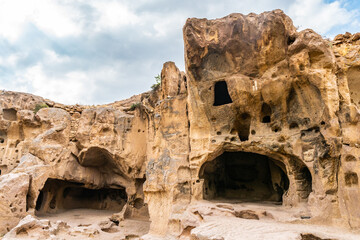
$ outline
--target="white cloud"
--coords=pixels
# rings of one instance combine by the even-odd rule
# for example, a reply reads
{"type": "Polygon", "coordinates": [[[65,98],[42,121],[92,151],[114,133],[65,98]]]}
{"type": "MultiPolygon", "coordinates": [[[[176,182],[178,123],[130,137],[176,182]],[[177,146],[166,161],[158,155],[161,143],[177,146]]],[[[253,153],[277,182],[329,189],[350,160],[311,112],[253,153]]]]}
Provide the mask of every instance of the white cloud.
{"type": "Polygon", "coordinates": [[[13,87],[19,90],[19,91],[23,91],[23,85],[27,86],[27,89],[30,88],[34,94],[57,101],[68,104],[81,103],[85,103],[82,101],[90,100],[92,95],[94,92],[94,84],[89,76],[84,72],[78,71],[74,71],[66,73],[62,76],[52,76],[46,73],[42,65],[38,64],[25,70],[23,73],[17,74],[17,76],[14,83],[12,83],[13,87]]]}
{"type": "Polygon", "coordinates": [[[81,34],[82,30],[81,14],[76,8],[72,8],[71,5],[63,4],[65,2],[63,1],[35,0],[37,1],[31,1],[33,9],[30,19],[35,23],[38,28],[47,33],[60,37],[72,36],[81,34]]]}
{"type": "Polygon", "coordinates": [[[118,28],[124,26],[136,24],[140,21],[139,17],[126,5],[121,2],[111,0],[113,1],[95,1],[89,2],[90,4],[95,10],[97,14],[98,18],[95,23],[95,31],[109,30],[118,28]]]}
{"type": "Polygon", "coordinates": [[[46,63],[49,64],[61,64],[66,63],[71,61],[71,58],[67,56],[61,56],[59,55],[54,51],[50,49],[47,49],[43,50],[46,59],[46,63]]]}
{"type": "Polygon", "coordinates": [[[21,1],[13,0],[15,1],[0,0],[0,35],[9,40],[12,41],[16,40],[21,33],[23,25],[26,23],[27,19],[31,12],[31,5],[30,1],[23,2],[21,5],[21,1]]]}
{"type": "Polygon", "coordinates": [[[165,37],[169,35],[171,33],[175,31],[181,35],[182,31],[182,27],[185,23],[186,19],[186,15],[182,13],[174,13],[166,16],[166,20],[164,20],[164,16],[153,16],[148,14],[144,16],[145,21],[151,24],[154,30],[153,34],[151,34],[151,36],[160,37],[165,37]]]}
{"type": "Polygon", "coordinates": [[[311,28],[321,34],[324,34],[333,28],[333,27],[350,23],[354,16],[356,12],[351,12],[342,7],[339,1],[335,1],[331,3],[326,3],[322,0],[297,0],[289,7],[289,14],[292,18],[295,26],[300,26],[300,29],[311,28]]]}
{"type": "Polygon", "coordinates": [[[18,61],[26,56],[26,53],[21,52],[17,52],[12,54],[11,54],[7,56],[1,57],[0,55],[0,66],[12,67],[16,67],[16,65],[18,61]]]}
{"type": "Polygon", "coordinates": [[[33,24],[45,33],[60,37],[73,36],[81,33],[81,19],[80,12],[70,6],[57,1],[39,0],[26,1],[20,0],[0,0],[0,35],[12,42],[16,41],[19,38],[27,24],[33,24]]]}

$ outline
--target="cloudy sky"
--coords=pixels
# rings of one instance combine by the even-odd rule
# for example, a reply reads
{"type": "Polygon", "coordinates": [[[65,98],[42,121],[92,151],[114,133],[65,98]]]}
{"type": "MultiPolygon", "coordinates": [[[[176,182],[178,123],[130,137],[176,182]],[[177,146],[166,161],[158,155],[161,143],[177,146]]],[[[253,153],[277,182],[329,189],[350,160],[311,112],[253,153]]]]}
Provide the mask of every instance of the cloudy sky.
{"type": "Polygon", "coordinates": [[[185,0],[179,1],[167,0],[25,0],[0,0],[0,89],[33,93],[65,104],[101,104],[123,99],[148,90],[155,81],[153,77],[160,73],[163,62],[174,61],[180,69],[184,70],[182,27],[188,17],[217,18],[236,12],[247,14],[251,12],[258,13],[280,8],[293,19],[295,25],[301,29],[312,28],[320,34],[332,38],[338,33],[360,31],[360,4],[358,0],[220,0],[185,0]]]}

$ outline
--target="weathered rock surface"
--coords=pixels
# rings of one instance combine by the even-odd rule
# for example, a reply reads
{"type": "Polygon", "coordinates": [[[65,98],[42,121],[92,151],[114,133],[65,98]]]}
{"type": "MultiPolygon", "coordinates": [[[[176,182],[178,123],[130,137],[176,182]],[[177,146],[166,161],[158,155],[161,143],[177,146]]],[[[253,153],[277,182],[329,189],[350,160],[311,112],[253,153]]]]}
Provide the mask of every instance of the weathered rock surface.
{"type": "Polygon", "coordinates": [[[0,207],[1,211],[0,220],[1,224],[0,226],[0,230],[3,234],[8,231],[15,226],[20,219],[26,215],[27,208],[26,203],[26,199],[28,191],[30,178],[28,174],[24,173],[11,173],[0,177],[0,207]]]}
{"type": "Polygon", "coordinates": [[[62,231],[67,231],[69,227],[66,223],[62,222],[58,222],[52,226],[48,220],[39,220],[30,215],[28,215],[20,221],[19,224],[4,236],[3,240],[19,239],[23,238],[28,239],[56,239],[55,235],[62,231]]]}
{"type": "MultiPolygon", "coordinates": [[[[66,106],[29,94],[1,91],[0,97],[0,233],[15,238],[18,231],[28,233],[46,223],[27,216],[19,226],[11,230],[27,214],[39,215],[56,213],[80,207],[116,211],[111,220],[100,224],[99,229],[109,233],[119,231],[116,225],[129,218],[151,221],[150,233],[142,239],[233,239],[232,222],[238,223],[248,231],[244,236],[254,236],[254,224],[262,229],[271,225],[261,223],[263,219],[280,223],[278,230],[290,233],[277,238],[276,234],[257,235],[269,239],[300,239],[301,230],[287,229],[291,222],[332,225],[355,229],[360,228],[360,212],[357,206],[360,199],[359,177],[360,171],[360,34],[340,34],[332,41],[326,40],[310,29],[297,32],[290,18],[279,10],[257,14],[233,14],[217,20],[188,19],[183,29],[185,48],[186,73],[180,71],[173,62],[165,63],[161,72],[162,85],[159,89],[141,94],[126,100],[100,106],[66,106]],[[260,203],[276,203],[276,211],[267,211],[260,203]],[[238,208],[242,202],[253,202],[250,208],[238,208]]],[[[324,238],[333,238],[327,228],[324,238]]],[[[315,235],[322,237],[321,230],[317,230],[315,235]]]]}

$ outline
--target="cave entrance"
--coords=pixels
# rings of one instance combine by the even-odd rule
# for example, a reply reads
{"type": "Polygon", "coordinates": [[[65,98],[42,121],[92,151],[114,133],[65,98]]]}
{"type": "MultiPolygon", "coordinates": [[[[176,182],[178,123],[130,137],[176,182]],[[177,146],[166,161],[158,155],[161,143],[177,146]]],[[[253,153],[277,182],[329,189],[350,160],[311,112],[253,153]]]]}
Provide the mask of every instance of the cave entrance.
{"type": "Polygon", "coordinates": [[[215,83],[214,92],[214,102],[213,106],[217,106],[224,105],[230,103],[232,103],[232,100],[229,94],[227,84],[225,81],[220,81],[215,83]]]}
{"type": "Polygon", "coordinates": [[[107,210],[116,212],[120,212],[126,203],[127,201],[127,196],[125,188],[113,189],[115,188],[106,188],[94,189],[85,187],[83,184],[61,180],[55,179],[48,179],[39,194],[36,203],[36,214],[55,213],[66,210],[84,208],[88,209],[107,210]]]}
{"type": "Polygon", "coordinates": [[[245,152],[225,152],[212,161],[206,162],[202,167],[200,171],[200,178],[204,179],[203,190],[203,198],[209,200],[228,200],[261,201],[265,201],[282,202],[283,195],[289,188],[289,180],[286,174],[286,166],[281,162],[266,156],[258,154],[245,152]]]}

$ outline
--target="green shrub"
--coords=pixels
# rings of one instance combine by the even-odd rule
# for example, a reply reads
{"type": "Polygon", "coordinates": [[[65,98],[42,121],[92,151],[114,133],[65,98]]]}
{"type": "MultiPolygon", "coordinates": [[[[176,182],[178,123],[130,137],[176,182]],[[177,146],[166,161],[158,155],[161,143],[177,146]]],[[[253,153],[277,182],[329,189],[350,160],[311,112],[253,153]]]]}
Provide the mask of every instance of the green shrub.
{"type": "Polygon", "coordinates": [[[141,104],[142,103],[137,102],[139,103],[133,103],[130,108],[130,111],[132,111],[139,107],[141,104]]]}
{"type": "Polygon", "coordinates": [[[161,77],[159,73],[156,77],[155,75],[155,79],[156,83],[151,86],[152,90],[154,90],[154,91],[158,89],[161,85],[161,77]]]}
{"type": "Polygon", "coordinates": [[[34,111],[35,115],[40,109],[44,108],[48,108],[49,106],[45,103],[38,103],[40,104],[36,104],[34,111]]]}

